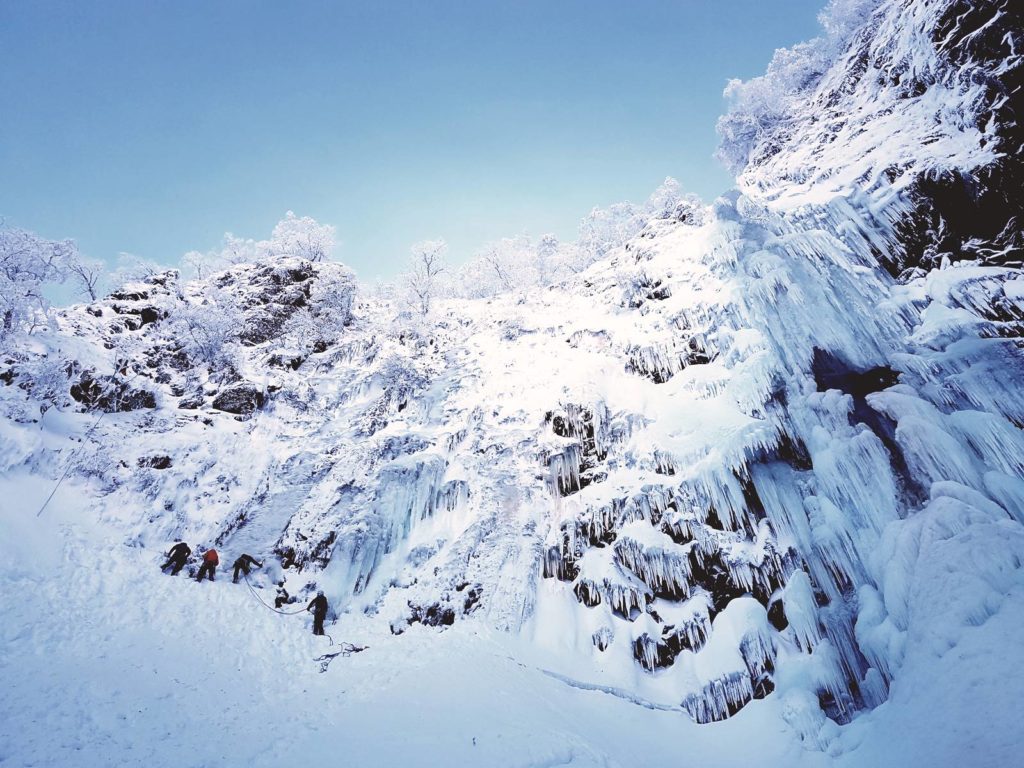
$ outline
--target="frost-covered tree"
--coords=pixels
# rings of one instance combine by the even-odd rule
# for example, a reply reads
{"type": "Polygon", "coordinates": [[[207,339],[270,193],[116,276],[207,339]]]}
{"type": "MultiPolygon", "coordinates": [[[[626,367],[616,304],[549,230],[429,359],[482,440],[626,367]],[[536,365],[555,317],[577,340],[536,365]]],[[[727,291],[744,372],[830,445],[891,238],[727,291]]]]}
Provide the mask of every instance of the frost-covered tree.
{"type": "Polygon", "coordinates": [[[426,316],[429,312],[432,301],[438,295],[441,276],[447,269],[444,258],[448,247],[444,239],[420,241],[411,247],[411,261],[410,270],[402,276],[402,282],[409,294],[410,300],[421,315],[426,316]]]}
{"type": "Polygon", "coordinates": [[[421,356],[417,356],[394,353],[386,358],[381,366],[380,373],[383,387],[391,405],[401,410],[412,395],[428,386],[430,381],[429,368],[421,356]]]}
{"type": "Polygon", "coordinates": [[[603,209],[595,207],[579,224],[577,241],[581,249],[589,256],[591,261],[599,259],[612,250],[620,246],[638,233],[643,227],[647,220],[642,207],[629,202],[620,202],[603,209]]]}
{"type": "Polygon", "coordinates": [[[546,234],[541,236],[533,247],[533,266],[539,286],[549,286],[571,275],[579,272],[590,263],[589,257],[584,249],[576,241],[562,242],[554,234],[546,234]]]}
{"type": "Polygon", "coordinates": [[[697,195],[683,192],[680,183],[672,177],[667,177],[664,181],[650,196],[644,206],[644,210],[649,220],[672,220],[697,226],[705,221],[705,206],[697,195]]]}
{"type": "Polygon", "coordinates": [[[144,281],[165,272],[167,268],[151,260],[129,253],[121,252],[118,257],[118,267],[113,276],[113,283],[119,287],[124,286],[126,283],[144,281]]]}
{"type": "Polygon", "coordinates": [[[289,319],[284,330],[303,348],[308,350],[334,343],[352,321],[352,310],[356,294],[356,281],[353,273],[340,265],[328,265],[330,269],[322,269],[312,289],[308,305],[296,311],[289,319]]]}
{"type": "Polygon", "coordinates": [[[578,241],[562,244],[554,234],[545,234],[535,242],[525,235],[498,240],[488,244],[457,271],[453,286],[454,294],[471,298],[486,298],[539,286],[546,286],[580,271],[637,235],[653,220],[669,220],[697,226],[705,221],[706,207],[697,196],[683,192],[678,181],[669,177],[640,205],[628,202],[619,203],[604,209],[596,208],[580,222],[578,241]]]}
{"type": "Polygon", "coordinates": [[[561,245],[556,235],[549,233],[541,235],[535,248],[535,267],[539,284],[544,285],[550,284],[555,273],[558,268],[558,257],[561,250],[561,245]]]}
{"type": "Polygon", "coordinates": [[[223,237],[221,249],[215,253],[215,258],[220,264],[220,268],[246,263],[255,263],[269,255],[269,246],[267,241],[257,241],[251,238],[238,237],[227,231],[223,237]]]}
{"type": "Polygon", "coordinates": [[[437,371],[428,356],[419,353],[415,344],[408,347],[398,347],[383,358],[375,375],[382,394],[360,417],[357,424],[359,431],[366,435],[373,434],[386,425],[395,413],[403,411],[416,394],[427,388],[437,371]]]}
{"type": "Polygon", "coordinates": [[[522,290],[538,283],[538,276],[536,266],[536,250],[527,237],[520,236],[513,238],[504,238],[487,245],[475,258],[481,262],[484,283],[490,295],[522,290]]]}
{"type": "Polygon", "coordinates": [[[201,279],[215,272],[240,264],[263,262],[274,258],[285,257],[303,258],[317,263],[331,259],[335,248],[336,229],[332,226],[318,223],[314,218],[297,216],[294,212],[288,211],[283,219],[276,224],[269,239],[261,240],[239,237],[230,232],[224,234],[220,247],[206,252],[189,251],[182,258],[182,265],[189,276],[201,279]]]}
{"type": "Polygon", "coordinates": [[[26,389],[30,399],[38,404],[40,412],[45,413],[51,407],[62,408],[70,404],[69,382],[72,365],[58,353],[51,353],[28,359],[20,366],[19,377],[26,389]]]}
{"type": "Polygon", "coordinates": [[[56,241],[48,240],[25,230],[14,228],[0,228],[0,341],[18,331],[47,318],[50,305],[44,294],[44,285],[64,281],[69,261],[77,256],[77,248],[72,240],[56,241]]]}
{"type": "Polygon", "coordinates": [[[332,324],[341,327],[348,325],[352,317],[352,310],[356,294],[356,284],[354,272],[346,268],[338,266],[331,270],[322,272],[312,290],[311,302],[317,309],[318,314],[332,324]]]}
{"type": "Polygon", "coordinates": [[[718,120],[717,127],[721,140],[716,155],[732,173],[738,173],[745,167],[755,146],[759,144],[787,119],[795,105],[802,102],[801,95],[819,81],[828,65],[824,46],[809,42],[776,51],[765,75],[747,81],[729,80],[723,95],[729,104],[729,111],[718,120]]]}
{"type": "Polygon", "coordinates": [[[182,258],[181,263],[186,274],[193,278],[202,279],[215,272],[243,263],[256,263],[269,255],[269,241],[260,241],[237,237],[228,231],[223,237],[220,247],[203,253],[195,250],[187,252],[182,258]]]}
{"type": "Polygon", "coordinates": [[[729,106],[727,113],[719,118],[717,127],[721,142],[715,156],[732,172],[738,174],[747,165],[756,147],[761,146],[767,152],[773,151],[772,135],[784,129],[795,109],[806,102],[806,93],[815,87],[855,32],[867,23],[881,0],[832,0],[818,16],[824,35],[789,48],[777,49],[764,75],[745,81],[734,79],[728,82],[724,94],[729,106]]]}
{"type": "Polygon", "coordinates": [[[190,277],[202,280],[214,271],[215,267],[211,262],[208,254],[193,250],[185,253],[182,257],[181,264],[185,274],[190,277]]]}
{"type": "Polygon", "coordinates": [[[563,244],[551,233],[543,236],[535,243],[525,235],[512,238],[505,238],[488,244],[468,262],[459,268],[454,287],[459,295],[474,298],[490,297],[505,293],[525,290],[537,286],[545,286],[574,271],[573,265],[575,250],[571,244],[563,244]]]}
{"type": "Polygon", "coordinates": [[[105,264],[101,260],[86,258],[77,253],[69,259],[67,269],[68,275],[75,284],[80,296],[89,301],[95,302],[98,297],[99,290],[106,272],[105,264]]]}
{"type": "Polygon", "coordinates": [[[582,258],[588,263],[595,261],[637,235],[653,219],[672,219],[691,224],[699,224],[703,219],[704,204],[694,195],[683,193],[679,182],[669,176],[650,196],[642,205],[627,202],[618,203],[604,209],[595,208],[580,223],[577,245],[582,251],[582,258]]]}
{"type": "Polygon", "coordinates": [[[272,254],[277,256],[286,255],[307,259],[313,262],[325,261],[331,257],[335,246],[336,229],[332,226],[319,224],[314,218],[296,216],[293,211],[288,211],[284,219],[278,222],[273,231],[269,247],[272,254]]]}
{"type": "Polygon", "coordinates": [[[239,336],[244,322],[243,313],[232,295],[223,290],[209,290],[200,303],[189,303],[177,308],[169,320],[171,335],[178,340],[189,359],[194,363],[207,365],[212,373],[227,373],[234,369],[239,336]]]}

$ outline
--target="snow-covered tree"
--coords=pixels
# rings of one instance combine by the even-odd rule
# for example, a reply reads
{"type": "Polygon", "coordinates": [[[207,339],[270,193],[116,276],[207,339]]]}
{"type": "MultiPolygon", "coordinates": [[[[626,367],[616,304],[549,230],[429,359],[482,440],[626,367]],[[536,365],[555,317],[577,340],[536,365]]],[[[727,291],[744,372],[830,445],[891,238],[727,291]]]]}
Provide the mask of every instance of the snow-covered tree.
{"type": "Polygon", "coordinates": [[[356,293],[356,284],[354,272],[346,268],[339,266],[331,270],[322,272],[312,290],[311,302],[317,309],[319,315],[337,327],[347,326],[351,320],[353,305],[356,293]]]}
{"type": "Polygon", "coordinates": [[[68,261],[67,273],[75,284],[79,294],[85,299],[93,302],[97,300],[100,287],[106,272],[106,265],[100,260],[87,258],[76,253],[68,261]]]}
{"type": "Polygon", "coordinates": [[[276,224],[269,239],[261,240],[239,237],[230,232],[224,234],[220,247],[206,252],[189,251],[182,258],[182,265],[189,276],[200,279],[214,272],[239,264],[263,262],[278,257],[294,257],[319,262],[331,259],[335,246],[336,229],[332,226],[318,223],[314,218],[297,216],[294,212],[288,211],[283,219],[276,224]]]}
{"type": "Polygon", "coordinates": [[[289,319],[284,332],[292,337],[303,349],[313,349],[320,345],[330,344],[337,340],[351,321],[356,292],[355,275],[342,265],[329,265],[331,269],[322,269],[312,289],[308,306],[299,309],[289,319]]]}
{"type": "Polygon", "coordinates": [[[169,320],[171,335],[178,340],[189,359],[195,363],[208,365],[212,373],[226,373],[234,368],[238,338],[243,326],[244,317],[233,296],[222,290],[210,290],[201,302],[185,304],[176,310],[169,320]]]}
{"type": "Polygon", "coordinates": [[[638,233],[643,227],[647,220],[642,207],[630,202],[620,202],[603,209],[595,207],[579,224],[578,233],[578,245],[589,256],[591,261],[599,259],[612,250],[620,246],[638,233]]]}
{"type": "Polygon", "coordinates": [[[357,427],[361,433],[367,435],[374,434],[391,420],[395,414],[404,410],[415,395],[429,386],[432,379],[437,373],[435,362],[427,355],[421,354],[417,342],[406,346],[398,346],[384,357],[376,373],[376,379],[381,391],[380,397],[357,418],[357,427]]]}
{"type": "Polygon", "coordinates": [[[535,266],[539,285],[549,285],[558,266],[557,261],[561,246],[557,236],[551,233],[541,235],[535,248],[535,266]]]}
{"type": "Polygon", "coordinates": [[[269,250],[267,241],[257,241],[251,238],[236,237],[233,233],[226,232],[222,240],[222,245],[220,250],[212,254],[219,263],[219,268],[240,264],[257,262],[267,256],[269,250]]]}
{"type": "Polygon", "coordinates": [[[14,228],[0,228],[0,341],[19,330],[46,317],[50,306],[44,294],[44,286],[48,283],[64,281],[69,260],[77,256],[77,248],[72,240],[56,241],[48,240],[25,230],[14,228]]]}
{"type": "Polygon", "coordinates": [[[335,245],[336,230],[333,226],[320,224],[314,219],[308,216],[300,217],[288,210],[284,219],[278,222],[273,231],[270,243],[270,251],[274,256],[285,255],[299,257],[315,262],[325,261],[332,256],[335,245]]]}
{"type": "Polygon", "coordinates": [[[483,287],[491,295],[522,290],[538,283],[538,276],[536,266],[536,252],[528,237],[523,236],[511,238],[504,238],[487,245],[476,257],[482,267],[483,287]]]}
{"type": "Polygon", "coordinates": [[[426,316],[433,300],[438,294],[440,283],[440,277],[447,269],[444,259],[448,247],[444,239],[420,241],[411,247],[411,263],[410,270],[402,276],[402,282],[409,294],[410,300],[421,315],[426,316]]]}
{"type": "Polygon", "coordinates": [[[668,176],[643,204],[638,205],[627,201],[615,204],[606,208],[595,208],[580,223],[577,245],[582,252],[581,256],[588,263],[594,262],[637,235],[653,219],[671,219],[697,225],[703,220],[704,205],[695,195],[683,193],[679,182],[668,176]]]}
{"type": "Polygon", "coordinates": [[[209,255],[198,251],[193,250],[187,252],[182,256],[181,263],[185,274],[189,277],[199,279],[203,279],[213,272],[215,268],[209,259],[209,255]]]}
{"type": "Polygon", "coordinates": [[[45,413],[51,407],[61,408],[70,405],[69,384],[72,365],[59,352],[51,350],[48,354],[30,357],[19,366],[19,377],[31,400],[38,404],[40,412],[45,413]]]}
{"type": "Polygon", "coordinates": [[[119,287],[131,282],[137,282],[146,280],[167,271],[167,268],[149,259],[129,253],[121,252],[118,257],[118,267],[113,276],[113,283],[119,287]]]}
{"type": "Polygon", "coordinates": [[[867,23],[881,0],[832,0],[817,18],[825,31],[821,37],[789,47],[777,49],[764,75],[745,81],[734,79],[729,81],[723,94],[730,106],[726,114],[720,117],[717,126],[721,142],[715,156],[732,172],[738,174],[747,165],[756,146],[764,144],[769,151],[772,145],[770,139],[776,130],[783,130],[793,111],[806,102],[806,95],[820,80],[855,32],[867,23]]]}
{"type": "Polygon", "coordinates": [[[650,196],[644,206],[644,210],[649,220],[673,220],[693,225],[702,224],[705,218],[705,207],[700,198],[693,194],[683,192],[680,183],[672,177],[667,177],[664,181],[650,196]]]}
{"type": "Polygon", "coordinates": [[[577,270],[574,265],[576,249],[573,244],[561,244],[554,234],[546,234],[535,243],[525,235],[512,238],[506,238],[490,243],[459,269],[454,288],[457,294],[471,298],[491,297],[504,293],[525,290],[535,286],[546,286],[577,270]]]}
{"type": "Polygon", "coordinates": [[[238,237],[228,231],[223,237],[220,247],[203,253],[195,250],[187,252],[182,258],[181,263],[187,275],[197,279],[202,279],[213,273],[238,264],[258,262],[269,255],[269,241],[260,241],[238,237]]]}

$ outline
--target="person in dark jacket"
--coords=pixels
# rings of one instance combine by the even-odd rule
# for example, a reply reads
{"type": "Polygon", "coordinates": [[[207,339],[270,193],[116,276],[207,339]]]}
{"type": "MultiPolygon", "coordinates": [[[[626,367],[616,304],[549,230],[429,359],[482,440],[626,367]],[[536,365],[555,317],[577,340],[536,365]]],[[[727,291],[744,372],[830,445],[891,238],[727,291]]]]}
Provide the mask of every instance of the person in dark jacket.
{"type": "Polygon", "coordinates": [[[215,549],[211,548],[204,553],[201,567],[197,576],[197,581],[201,582],[205,576],[209,576],[210,581],[214,581],[216,567],[219,563],[219,557],[215,549]]]}
{"type": "Polygon", "coordinates": [[[234,570],[233,577],[233,583],[238,583],[239,575],[240,572],[246,576],[250,574],[250,568],[253,564],[261,568],[263,564],[248,554],[243,554],[237,558],[233,565],[234,570]]]}
{"type": "Polygon", "coordinates": [[[191,550],[185,542],[179,542],[171,548],[167,555],[167,560],[161,567],[161,571],[165,570],[169,567],[172,567],[171,575],[177,575],[186,563],[188,558],[191,554],[191,550]]]}
{"type": "Polygon", "coordinates": [[[313,635],[325,635],[323,626],[328,610],[328,602],[322,590],[319,590],[316,597],[311,601],[307,607],[307,611],[312,610],[314,619],[313,630],[313,635]]]}
{"type": "Polygon", "coordinates": [[[275,608],[279,609],[284,605],[295,601],[289,594],[285,588],[285,583],[283,580],[277,583],[277,587],[275,601],[275,608]]]}

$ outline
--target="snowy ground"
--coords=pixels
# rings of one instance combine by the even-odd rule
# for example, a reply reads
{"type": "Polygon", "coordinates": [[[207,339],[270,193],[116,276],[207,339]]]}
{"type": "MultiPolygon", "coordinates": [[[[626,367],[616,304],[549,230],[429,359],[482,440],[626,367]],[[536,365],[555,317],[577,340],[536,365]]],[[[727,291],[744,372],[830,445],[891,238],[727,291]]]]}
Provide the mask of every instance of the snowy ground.
{"type": "MultiPolygon", "coordinates": [[[[346,617],[328,629],[333,637],[371,646],[360,654],[335,659],[323,675],[313,657],[332,651],[326,639],[311,636],[308,616],[282,617],[262,607],[242,584],[233,585],[225,573],[213,584],[160,575],[157,551],[125,547],[111,540],[109,532],[74,520],[75,490],[62,490],[40,520],[25,512],[50,491],[46,483],[18,483],[19,513],[4,509],[0,571],[3,654],[0,664],[0,764],[7,766],[207,766],[271,766],[304,763],[369,765],[605,766],[706,764],[712,754],[716,765],[823,764],[821,756],[806,753],[783,729],[770,701],[753,704],[736,717],[713,726],[696,726],[680,711],[655,711],[603,692],[576,688],[515,657],[512,639],[467,621],[446,632],[415,626],[401,637],[366,634],[371,626],[346,617]]],[[[4,499],[13,488],[4,482],[4,499]]]]}
{"type": "Polygon", "coordinates": [[[805,749],[782,721],[778,696],[754,702],[725,722],[698,726],[684,712],[655,710],[604,691],[583,689],[544,670],[545,658],[521,642],[469,619],[444,632],[416,625],[396,638],[358,616],[345,616],[329,629],[333,638],[370,646],[360,654],[335,659],[323,675],[313,658],[332,650],[326,639],[311,636],[308,616],[284,617],[268,611],[223,572],[217,582],[200,584],[159,574],[160,552],[123,545],[113,531],[80,518],[80,489],[65,485],[40,519],[32,512],[53,487],[47,480],[9,476],[0,482],[4,511],[0,519],[0,641],[0,766],[269,766],[301,764],[388,766],[691,766],[905,766],[1011,766],[1019,748],[1013,680],[1024,661],[1024,591],[1019,583],[995,617],[961,638],[953,653],[911,654],[888,702],[841,730],[826,752],[805,749]],[[994,643],[1003,648],[1000,665],[993,663],[994,643]],[[914,659],[927,659],[927,668],[914,669],[914,659]]]}

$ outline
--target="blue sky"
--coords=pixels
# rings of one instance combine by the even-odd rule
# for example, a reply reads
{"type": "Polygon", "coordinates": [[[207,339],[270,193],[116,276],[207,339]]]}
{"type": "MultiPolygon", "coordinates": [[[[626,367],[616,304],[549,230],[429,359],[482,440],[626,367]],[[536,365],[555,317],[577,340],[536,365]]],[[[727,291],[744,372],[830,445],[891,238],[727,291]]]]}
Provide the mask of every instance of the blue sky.
{"type": "Polygon", "coordinates": [[[215,248],[224,232],[261,239],[288,209],[337,225],[342,247],[337,254],[365,279],[391,276],[404,266],[410,242],[444,236],[457,262],[488,240],[527,232],[573,238],[577,220],[594,206],[644,198],[668,174],[708,200],[729,187],[730,179],[711,157],[726,79],[761,74],[775,48],[815,36],[821,0],[638,1],[456,2],[65,2],[0,0],[0,217],[49,237],[73,237],[88,255],[113,261],[121,250],[170,264],[187,250],[215,248]]]}

